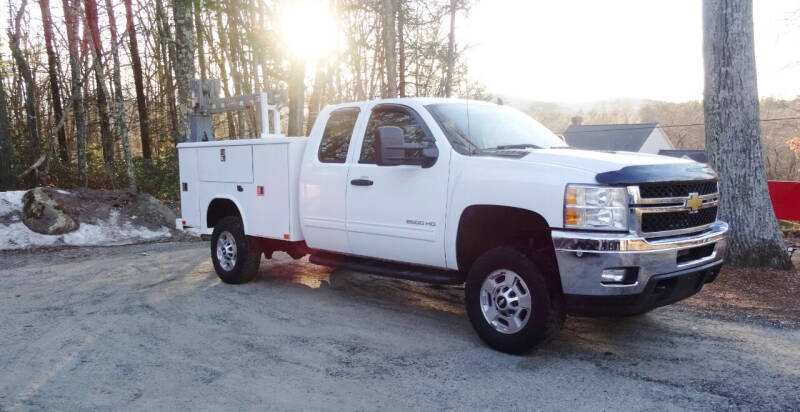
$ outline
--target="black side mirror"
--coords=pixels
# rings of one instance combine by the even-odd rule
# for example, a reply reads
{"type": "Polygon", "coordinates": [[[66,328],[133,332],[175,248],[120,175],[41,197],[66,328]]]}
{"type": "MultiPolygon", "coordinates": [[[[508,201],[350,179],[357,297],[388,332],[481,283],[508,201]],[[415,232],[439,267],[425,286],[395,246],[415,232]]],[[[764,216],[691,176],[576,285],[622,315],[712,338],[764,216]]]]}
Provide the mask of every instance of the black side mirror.
{"type": "Polygon", "coordinates": [[[438,149],[433,141],[427,140],[420,144],[415,143],[407,144],[404,143],[404,133],[401,128],[394,126],[382,126],[377,129],[374,140],[377,163],[380,166],[411,165],[418,165],[424,168],[432,167],[438,158],[438,149]]]}

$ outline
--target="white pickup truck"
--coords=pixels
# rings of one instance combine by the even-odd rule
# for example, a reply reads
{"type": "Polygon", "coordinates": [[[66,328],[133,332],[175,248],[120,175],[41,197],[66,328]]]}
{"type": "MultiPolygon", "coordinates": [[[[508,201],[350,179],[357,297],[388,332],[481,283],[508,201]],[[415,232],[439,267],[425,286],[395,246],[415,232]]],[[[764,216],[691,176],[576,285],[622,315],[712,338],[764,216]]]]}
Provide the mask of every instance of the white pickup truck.
{"type": "Polygon", "coordinates": [[[579,316],[635,315],[689,297],[716,278],[724,256],[728,226],[717,218],[719,193],[716,174],[706,165],[686,160],[633,153],[594,152],[569,149],[562,140],[527,115],[508,107],[485,102],[424,98],[347,103],[328,107],[318,115],[309,137],[270,136],[258,139],[183,143],[179,145],[182,215],[176,226],[211,234],[211,256],[216,272],[225,283],[241,284],[253,278],[264,254],[269,259],[274,251],[284,251],[296,259],[309,255],[312,263],[430,283],[465,284],[466,311],[473,326],[485,343],[504,352],[521,353],[552,337],[561,327],[567,314],[579,316]]]}

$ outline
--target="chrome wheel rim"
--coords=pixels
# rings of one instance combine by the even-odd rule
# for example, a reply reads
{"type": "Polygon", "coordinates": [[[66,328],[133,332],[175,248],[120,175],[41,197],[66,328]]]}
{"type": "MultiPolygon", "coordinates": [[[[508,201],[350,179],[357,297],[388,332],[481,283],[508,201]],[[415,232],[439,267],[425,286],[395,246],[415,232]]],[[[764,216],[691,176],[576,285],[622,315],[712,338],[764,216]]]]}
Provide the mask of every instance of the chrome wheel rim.
{"type": "Polygon", "coordinates": [[[484,281],[481,288],[480,297],[481,310],[487,322],[497,331],[504,334],[511,334],[516,333],[523,329],[531,317],[532,303],[531,293],[522,277],[510,270],[500,269],[489,274],[484,281]]]}
{"type": "Polygon", "coordinates": [[[230,271],[236,266],[237,250],[235,239],[231,233],[227,231],[224,231],[218,236],[216,252],[218,261],[223,270],[230,271]]]}

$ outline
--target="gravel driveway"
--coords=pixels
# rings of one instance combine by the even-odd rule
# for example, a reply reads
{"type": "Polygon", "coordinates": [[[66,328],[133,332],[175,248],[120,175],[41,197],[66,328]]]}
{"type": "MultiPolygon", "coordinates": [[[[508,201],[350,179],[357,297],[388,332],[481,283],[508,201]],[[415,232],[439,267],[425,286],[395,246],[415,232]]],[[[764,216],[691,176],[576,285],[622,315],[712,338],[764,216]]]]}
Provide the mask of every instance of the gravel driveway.
{"type": "Polygon", "coordinates": [[[71,249],[41,253],[0,253],[0,410],[59,409],[131,409],[144,410],[207,409],[351,410],[400,409],[587,410],[610,409],[800,409],[800,331],[746,320],[730,321],[712,317],[680,303],[641,317],[620,319],[570,319],[555,341],[526,356],[509,356],[485,347],[473,332],[462,308],[463,288],[436,287],[323,268],[283,256],[264,262],[256,281],[241,286],[221,285],[213,271],[205,242],[71,249]]]}

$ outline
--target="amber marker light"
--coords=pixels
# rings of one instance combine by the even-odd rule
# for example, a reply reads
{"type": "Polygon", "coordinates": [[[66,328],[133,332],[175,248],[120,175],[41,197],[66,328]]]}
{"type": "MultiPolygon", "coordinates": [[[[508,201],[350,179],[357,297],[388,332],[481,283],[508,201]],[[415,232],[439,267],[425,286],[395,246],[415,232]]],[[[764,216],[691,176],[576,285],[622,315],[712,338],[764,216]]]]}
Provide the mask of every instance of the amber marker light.
{"type": "Polygon", "coordinates": [[[578,225],[579,221],[578,211],[575,209],[566,209],[565,214],[565,223],[569,225],[578,225]]]}
{"type": "Polygon", "coordinates": [[[577,205],[578,203],[578,192],[577,188],[571,187],[567,189],[566,198],[566,205],[577,205]]]}

